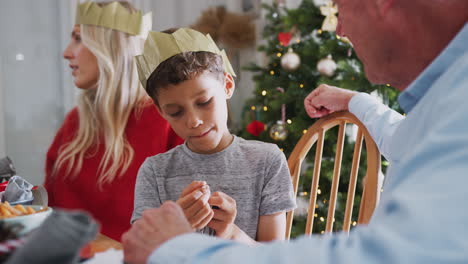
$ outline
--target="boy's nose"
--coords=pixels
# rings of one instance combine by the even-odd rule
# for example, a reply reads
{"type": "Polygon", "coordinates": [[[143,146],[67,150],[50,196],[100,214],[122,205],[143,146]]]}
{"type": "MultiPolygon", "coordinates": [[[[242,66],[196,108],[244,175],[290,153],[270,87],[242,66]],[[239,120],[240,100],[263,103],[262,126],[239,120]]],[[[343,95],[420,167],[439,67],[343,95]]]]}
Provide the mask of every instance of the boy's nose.
{"type": "Polygon", "coordinates": [[[192,115],[194,116],[189,117],[187,121],[187,124],[188,128],[195,128],[203,124],[203,120],[202,120],[196,116],[192,115]]]}

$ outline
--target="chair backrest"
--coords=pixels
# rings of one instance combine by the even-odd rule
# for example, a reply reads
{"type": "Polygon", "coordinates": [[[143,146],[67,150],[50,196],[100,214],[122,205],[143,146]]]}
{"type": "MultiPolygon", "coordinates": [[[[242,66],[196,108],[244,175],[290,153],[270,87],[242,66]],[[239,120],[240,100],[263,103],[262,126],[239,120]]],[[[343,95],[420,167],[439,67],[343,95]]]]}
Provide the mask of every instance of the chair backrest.
{"type": "MultiPolygon", "coordinates": [[[[345,137],[345,127],[348,122],[354,124],[358,127],[349,182],[343,227],[343,232],[349,232],[351,224],[351,220],[358,175],[359,166],[362,146],[364,140],[367,154],[367,165],[366,176],[364,180],[358,219],[358,224],[368,224],[378,201],[381,187],[378,179],[381,165],[381,157],[377,147],[364,125],[352,114],[344,111],[331,114],[316,121],[301,138],[295,147],[288,160],[288,164],[291,174],[295,196],[297,196],[297,192],[302,163],[312,146],[317,142],[313,171],[312,183],[308,208],[305,234],[311,235],[312,231],[316,205],[324,142],[325,132],[335,126],[339,126],[334,163],[333,179],[331,187],[326,226],[325,233],[332,232],[333,226],[340,174],[343,149],[345,137]]],[[[287,212],[287,220],[286,239],[289,239],[291,233],[294,211],[287,212]]]]}

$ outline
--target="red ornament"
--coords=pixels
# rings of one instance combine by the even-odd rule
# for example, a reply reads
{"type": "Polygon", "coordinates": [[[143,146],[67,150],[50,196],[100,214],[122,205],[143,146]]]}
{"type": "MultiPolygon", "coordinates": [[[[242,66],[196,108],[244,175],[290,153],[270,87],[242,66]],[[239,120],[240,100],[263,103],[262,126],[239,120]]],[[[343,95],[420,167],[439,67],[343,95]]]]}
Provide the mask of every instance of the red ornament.
{"type": "Polygon", "coordinates": [[[258,137],[265,129],[265,124],[259,121],[255,120],[253,121],[247,125],[247,132],[248,132],[253,135],[258,137]]]}
{"type": "Polygon", "coordinates": [[[278,37],[277,35],[279,41],[282,46],[288,46],[292,37],[292,34],[289,32],[282,32],[278,34],[278,37]]]}

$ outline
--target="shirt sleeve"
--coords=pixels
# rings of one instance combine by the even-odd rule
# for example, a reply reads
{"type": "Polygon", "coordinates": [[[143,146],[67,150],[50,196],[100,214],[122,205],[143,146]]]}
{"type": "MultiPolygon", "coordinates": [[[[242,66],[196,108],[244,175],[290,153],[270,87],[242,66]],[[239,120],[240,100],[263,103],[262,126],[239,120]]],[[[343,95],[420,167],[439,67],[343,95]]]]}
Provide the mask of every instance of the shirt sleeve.
{"type": "MultiPolygon", "coordinates": [[[[194,263],[190,261],[199,253],[199,248],[195,248],[190,245],[196,244],[201,246],[200,248],[208,248],[215,247],[220,248],[228,246],[236,245],[238,243],[231,240],[224,240],[211,236],[202,235],[202,234],[193,233],[179,236],[174,238],[168,242],[164,243],[158,250],[153,252],[149,257],[147,262],[148,264],[167,263],[194,263]],[[213,239],[204,239],[208,237],[213,239]],[[172,246],[176,244],[176,247],[172,246]]],[[[223,261],[218,263],[224,263],[223,261]]]]}
{"type": "Polygon", "coordinates": [[[150,255],[148,259],[148,264],[167,263],[196,263],[213,264],[217,263],[232,264],[236,264],[243,263],[247,264],[276,263],[313,263],[317,264],[348,263],[354,264],[363,263],[392,263],[392,258],[388,256],[388,261],[380,258],[381,250],[376,244],[375,248],[375,252],[370,251],[367,255],[362,255],[357,252],[351,256],[347,256],[351,251],[371,245],[369,241],[355,241],[349,240],[345,234],[339,234],[332,236],[322,236],[302,237],[298,239],[287,242],[282,241],[262,244],[254,246],[250,246],[234,242],[196,234],[188,234],[173,238],[164,244],[150,255]]]}
{"type": "Polygon", "coordinates": [[[132,223],[141,217],[143,212],[147,209],[160,207],[161,203],[157,187],[156,178],[156,174],[152,167],[151,157],[147,158],[140,168],[137,177],[135,187],[134,206],[134,210],[132,215],[131,222],[132,223]]]}
{"type": "Polygon", "coordinates": [[[360,93],[354,96],[353,96],[349,103],[349,111],[355,115],[365,126],[376,143],[381,154],[389,161],[395,160],[399,157],[392,156],[391,149],[391,139],[395,131],[398,127],[400,123],[405,117],[377,100],[377,99],[366,93],[360,93]]]}
{"type": "Polygon", "coordinates": [[[284,154],[275,146],[275,152],[270,154],[272,158],[268,160],[269,165],[266,169],[266,174],[264,180],[264,184],[261,196],[260,215],[269,215],[294,209],[296,206],[290,173],[284,154]]]}

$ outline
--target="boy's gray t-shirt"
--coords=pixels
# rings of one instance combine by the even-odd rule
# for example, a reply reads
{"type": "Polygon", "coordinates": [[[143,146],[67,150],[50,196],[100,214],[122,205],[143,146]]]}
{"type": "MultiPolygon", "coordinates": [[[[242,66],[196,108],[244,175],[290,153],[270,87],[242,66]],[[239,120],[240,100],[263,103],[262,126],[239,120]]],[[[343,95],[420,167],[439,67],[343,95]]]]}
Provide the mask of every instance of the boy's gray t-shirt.
{"type": "MultiPolygon", "coordinates": [[[[276,145],[259,141],[247,140],[235,136],[232,144],[222,151],[214,154],[199,154],[192,151],[184,144],[176,147],[168,152],[147,158],[139,170],[136,183],[134,209],[131,222],[140,218],[143,211],[150,208],[157,208],[165,201],[169,200],[176,201],[185,187],[194,181],[206,181],[212,193],[218,191],[224,192],[236,201],[237,213],[235,224],[248,235],[252,238],[256,238],[258,220],[260,215],[269,215],[295,208],[295,199],[286,158],[276,145]]],[[[212,233],[206,226],[202,233],[212,233]]]]}

